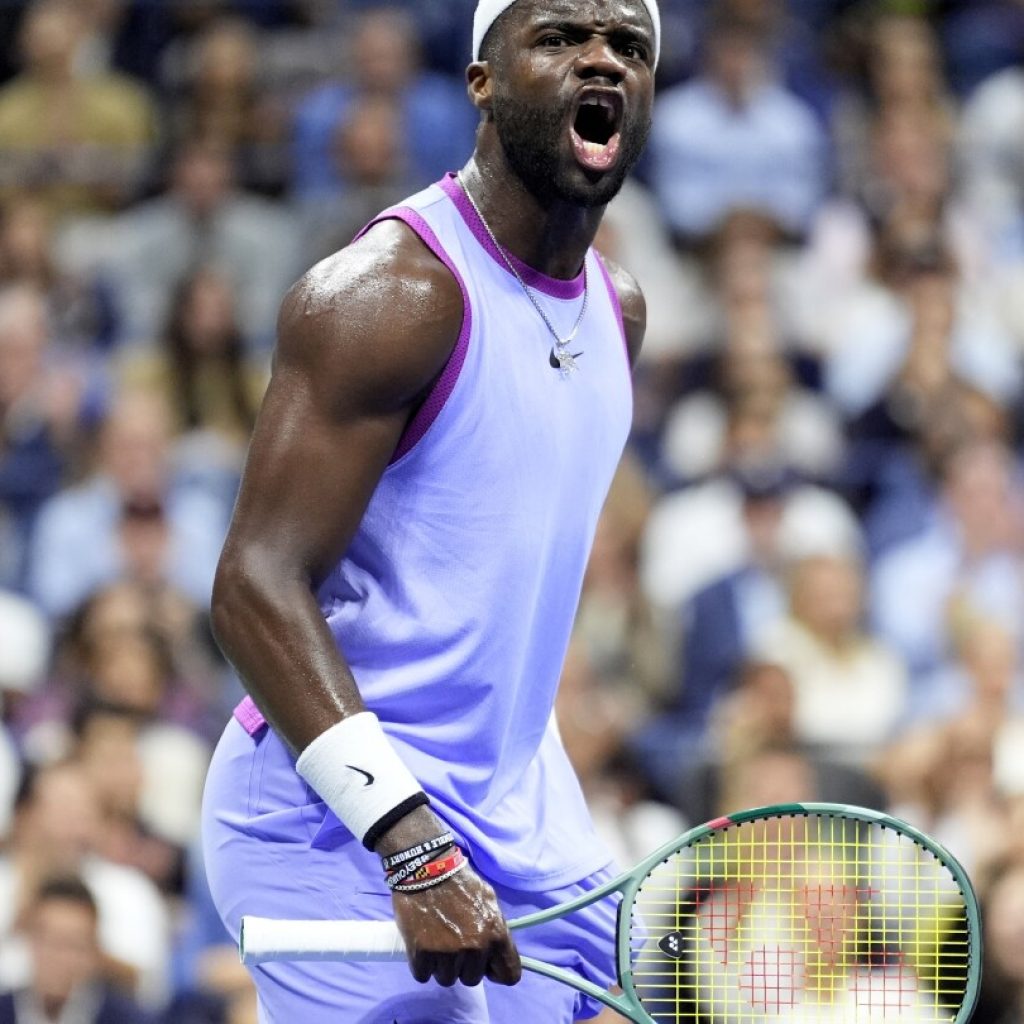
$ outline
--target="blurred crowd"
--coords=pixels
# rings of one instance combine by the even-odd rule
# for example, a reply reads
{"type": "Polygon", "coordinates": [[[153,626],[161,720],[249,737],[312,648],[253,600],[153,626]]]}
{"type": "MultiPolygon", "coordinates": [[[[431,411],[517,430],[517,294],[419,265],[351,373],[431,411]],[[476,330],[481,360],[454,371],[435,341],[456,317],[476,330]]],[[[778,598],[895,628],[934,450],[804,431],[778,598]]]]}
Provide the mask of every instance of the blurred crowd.
{"type": "MultiPolygon", "coordinates": [[[[635,433],[602,521],[563,681],[558,720],[599,824],[625,865],[689,825],[746,806],[819,799],[888,808],[947,843],[976,879],[987,907],[988,970],[978,1024],[1024,1023],[1024,1],[1008,0],[662,0],[666,38],[654,132],[646,159],[609,211],[598,245],[641,280],[651,312],[647,348],[638,370],[635,433]]],[[[472,150],[476,119],[463,87],[473,0],[0,0],[0,993],[0,1024],[254,1024],[254,997],[206,892],[196,829],[205,764],[241,689],[209,636],[209,594],[249,435],[268,378],[277,304],[302,270],[346,243],[376,212],[461,165],[472,150]]]]}

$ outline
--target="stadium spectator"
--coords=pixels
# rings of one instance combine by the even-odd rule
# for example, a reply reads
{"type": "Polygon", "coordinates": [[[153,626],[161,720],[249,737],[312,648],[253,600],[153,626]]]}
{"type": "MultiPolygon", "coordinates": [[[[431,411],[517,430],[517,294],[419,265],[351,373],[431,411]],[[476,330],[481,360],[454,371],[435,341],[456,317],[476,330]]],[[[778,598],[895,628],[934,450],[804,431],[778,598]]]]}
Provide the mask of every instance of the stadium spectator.
{"type": "Polygon", "coordinates": [[[869,807],[884,807],[886,797],[865,773],[854,767],[830,760],[827,752],[812,755],[802,749],[797,737],[794,713],[796,706],[793,682],[783,669],[766,662],[748,662],[741,666],[725,692],[720,695],[713,712],[709,728],[709,741],[690,762],[677,764],[674,776],[665,776],[675,802],[691,822],[712,820],[724,811],[735,810],[739,805],[726,806],[736,795],[724,792],[724,786],[736,766],[763,753],[770,759],[776,754],[803,762],[809,770],[812,780],[808,789],[818,799],[869,807]]]}
{"type": "Polygon", "coordinates": [[[786,356],[771,307],[758,301],[727,302],[722,305],[726,316],[725,336],[701,367],[699,359],[691,359],[691,372],[697,378],[702,369],[706,378],[704,386],[681,399],[670,411],[662,433],[662,459],[668,478],[692,482],[714,472],[727,462],[728,431],[731,410],[741,407],[758,411],[768,421],[775,436],[778,458],[805,478],[830,481],[838,478],[845,445],[841,424],[832,407],[797,380],[798,359],[786,356]]]}
{"type": "Polygon", "coordinates": [[[682,769],[675,789],[676,801],[692,821],[706,822],[742,807],[766,806],[776,802],[801,801],[827,801],[884,809],[887,797],[880,787],[860,768],[831,759],[827,751],[812,753],[798,743],[794,736],[792,714],[794,707],[792,683],[784,671],[767,663],[752,662],[743,668],[734,691],[724,698],[716,714],[715,743],[693,764],[682,769]]]}
{"type": "Polygon", "coordinates": [[[45,610],[53,616],[66,616],[97,588],[126,575],[148,583],[171,582],[201,607],[208,605],[216,563],[225,528],[226,510],[217,500],[197,488],[176,483],[171,464],[171,436],[169,411],[156,395],[140,392],[123,394],[110,411],[101,435],[98,472],[85,482],[52,498],[40,513],[31,558],[30,589],[45,610]]]}
{"type": "Polygon", "coordinates": [[[995,443],[967,444],[949,460],[944,474],[941,500],[926,529],[916,537],[890,549],[874,567],[872,589],[872,614],[876,631],[905,658],[913,677],[921,677],[942,666],[950,653],[950,635],[957,625],[979,615],[1003,624],[1019,640],[1024,616],[1024,575],[1021,570],[1021,490],[1011,453],[995,443]]]}
{"type": "Polygon", "coordinates": [[[650,770],[660,782],[703,753],[713,710],[747,661],[786,615],[785,568],[791,560],[826,553],[840,554],[859,549],[858,529],[850,511],[832,494],[799,483],[783,469],[764,467],[749,468],[666,500],[653,514],[646,533],[649,561],[645,575],[649,594],[668,621],[680,622],[682,656],[676,660],[676,681],[665,710],[643,726],[638,741],[650,770]],[[735,546],[710,557],[729,557],[715,568],[708,558],[701,567],[710,570],[705,584],[687,592],[678,577],[693,569],[689,561],[708,557],[705,549],[713,544],[735,546]]]}
{"type": "Polygon", "coordinates": [[[1024,145],[1020,129],[1024,124],[1024,70],[1011,66],[982,83],[966,104],[960,128],[960,155],[964,176],[964,193],[983,223],[998,254],[1006,261],[1019,261],[1024,251],[1024,195],[1018,169],[1024,161],[1024,145]]]}
{"type": "Polygon", "coordinates": [[[895,441],[890,437],[854,440],[859,459],[868,448],[866,471],[870,480],[870,492],[865,503],[864,522],[868,546],[874,560],[891,546],[915,537],[927,528],[938,505],[943,468],[957,449],[967,444],[985,442],[1007,445],[1012,444],[1013,428],[1011,414],[986,395],[954,380],[940,394],[916,428],[909,424],[910,436],[895,441]]]}
{"type": "Polygon", "coordinates": [[[957,270],[958,288],[974,305],[996,301],[998,291],[992,278],[997,256],[978,216],[955,188],[952,154],[947,140],[912,116],[894,115],[878,119],[870,129],[870,151],[857,195],[833,198],[820,210],[801,266],[812,282],[804,293],[802,329],[815,348],[829,352],[842,342],[846,316],[854,315],[859,290],[871,281],[894,287],[912,253],[929,245],[948,255],[948,263],[957,270]],[[835,317],[837,308],[843,310],[844,317],[835,317]]]}
{"type": "Polygon", "coordinates": [[[424,186],[463,162],[472,150],[476,117],[459,81],[421,68],[415,20],[398,9],[379,6],[364,12],[349,36],[350,76],[345,80],[329,83],[304,98],[295,115],[292,192],[300,200],[334,195],[348,187],[333,153],[338,130],[350,114],[351,103],[360,95],[385,96],[402,108],[402,133],[407,142],[412,180],[424,186]]]}
{"type": "Polygon", "coordinates": [[[28,553],[36,520],[45,502],[55,495],[64,482],[70,450],[75,444],[83,391],[81,380],[65,367],[54,365],[50,326],[43,295],[31,285],[16,285],[0,290],[0,536],[5,541],[0,547],[0,585],[23,589],[28,573],[28,553]]]}
{"type": "Polygon", "coordinates": [[[117,328],[109,289],[98,280],[71,273],[58,265],[54,242],[55,220],[41,200],[25,195],[12,198],[0,213],[0,284],[31,284],[45,295],[51,330],[63,357],[85,362],[94,376],[102,378],[104,367],[103,357],[114,341],[117,328]]]}
{"type": "Polygon", "coordinates": [[[204,437],[208,456],[214,456],[218,447],[231,449],[236,471],[255,420],[266,383],[266,370],[249,356],[237,318],[235,290],[232,281],[212,266],[201,266],[190,273],[177,288],[159,350],[128,354],[122,364],[122,382],[128,387],[163,393],[174,414],[176,432],[194,432],[204,437]]]}
{"type": "Polygon", "coordinates": [[[271,195],[279,195],[284,191],[287,179],[287,112],[281,99],[270,93],[261,80],[261,37],[249,21],[236,17],[224,17],[206,26],[180,56],[185,67],[182,94],[170,104],[170,136],[178,145],[190,139],[201,139],[219,144],[232,154],[240,182],[247,188],[271,195]]]}
{"type": "MultiPolygon", "coordinates": [[[[77,751],[87,767],[101,768],[103,759],[86,760],[84,751],[92,751],[88,741],[109,741],[109,750],[128,761],[130,753],[138,767],[133,816],[151,835],[184,849],[198,834],[198,818],[203,779],[209,762],[210,748],[194,731],[174,720],[169,710],[175,706],[168,651],[156,635],[146,630],[105,637],[87,644],[72,710],[62,718],[71,721],[71,732],[64,741],[67,753],[77,751]]],[[[39,725],[49,732],[50,742],[56,743],[61,718],[39,725]]],[[[124,793],[118,791],[108,803],[123,813],[124,793]]],[[[32,748],[32,733],[26,735],[26,746],[32,748]]],[[[127,776],[120,780],[125,787],[131,783],[127,776]]]]}
{"type": "Polygon", "coordinates": [[[784,615],[784,593],[781,575],[783,567],[780,538],[785,503],[792,493],[793,481],[784,474],[747,474],[737,479],[742,492],[742,516],[748,547],[744,564],[697,592],[684,610],[681,670],[674,710],[679,722],[695,745],[702,746],[713,707],[730,685],[740,667],[784,615]]]}
{"type": "Polygon", "coordinates": [[[33,605],[12,593],[0,589],[0,836],[4,836],[11,822],[14,799],[20,782],[21,768],[18,751],[6,725],[16,717],[20,705],[41,685],[49,664],[51,638],[49,624],[33,605]]]}
{"type": "Polygon", "coordinates": [[[638,461],[628,455],[620,465],[598,524],[594,547],[586,573],[574,634],[593,669],[604,686],[628,695],[635,706],[634,714],[645,714],[664,699],[668,680],[670,656],[660,620],[641,589],[639,577],[639,549],[653,498],[638,461]]]}
{"type": "Polygon", "coordinates": [[[946,81],[939,42],[928,19],[878,5],[859,5],[843,27],[840,44],[850,72],[848,86],[836,103],[831,128],[835,143],[840,194],[865,197],[870,176],[871,142],[874,127],[891,119],[911,122],[928,136],[934,136],[949,144],[955,130],[956,108],[946,81]]]}
{"type": "MultiPolygon", "coordinates": [[[[199,736],[214,738],[225,706],[234,697],[234,691],[224,692],[223,664],[211,640],[205,615],[170,585],[148,586],[137,580],[122,580],[93,592],[64,625],[54,659],[54,669],[46,686],[36,696],[20,701],[21,711],[12,722],[21,737],[41,723],[60,719],[66,728],[83,696],[81,683],[86,679],[90,652],[116,645],[123,639],[144,635],[158,646],[171,678],[170,686],[162,686],[158,713],[160,720],[184,726],[199,736]]],[[[44,752],[30,755],[33,760],[46,760],[53,755],[44,752]]]]}
{"type": "MultiPolygon", "coordinates": [[[[183,796],[187,802],[189,786],[176,776],[173,781],[160,780],[154,785],[152,762],[147,765],[147,727],[141,715],[129,705],[93,701],[82,705],[75,714],[73,723],[76,740],[76,758],[96,790],[102,825],[97,831],[97,853],[110,861],[140,871],[164,892],[174,895],[181,892],[184,848],[166,835],[170,831],[181,832],[179,815],[177,806],[171,808],[169,829],[167,815],[153,823],[153,797],[172,800],[183,796]]],[[[164,771],[170,766],[175,775],[180,762],[188,763],[189,756],[176,751],[169,762],[165,757],[155,767],[164,771]]],[[[200,768],[200,779],[205,768],[205,761],[200,768]]]]}
{"type": "Polygon", "coordinates": [[[862,764],[890,737],[905,713],[908,696],[906,670],[898,657],[864,630],[864,572],[855,557],[813,557],[794,564],[789,571],[789,615],[769,632],[759,650],[760,657],[783,668],[792,680],[795,692],[794,737],[806,746],[840,760],[862,764]]]}
{"type": "Polygon", "coordinates": [[[761,32],[739,20],[719,22],[710,32],[706,72],[694,81],[664,92],[658,103],[652,137],[653,183],[662,209],[679,242],[690,244],[710,236],[728,214],[738,209],[755,210],[772,219],[785,233],[800,237],[807,229],[827,186],[826,138],[811,109],[775,81],[770,55],[761,32]]]}
{"type": "Polygon", "coordinates": [[[571,645],[560,684],[556,713],[559,730],[588,802],[599,834],[621,863],[633,863],[681,833],[687,824],[679,812],[650,786],[650,777],[629,749],[629,737],[635,731],[641,708],[627,686],[610,687],[599,675],[578,638],[571,645]]]}
{"type": "Polygon", "coordinates": [[[23,73],[0,90],[0,145],[6,154],[0,178],[0,194],[9,197],[14,189],[33,188],[55,212],[115,208],[136,193],[155,137],[156,113],[144,88],[121,75],[78,73],[76,65],[85,28],[77,4],[64,0],[35,0],[26,14],[22,29],[23,73]]]}
{"type": "Polygon", "coordinates": [[[221,672],[208,651],[209,640],[196,609],[170,588],[151,589],[135,581],[123,581],[95,592],[68,622],[54,656],[54,668],[47,683],[18,700],[11,727],[27,760],[44,764],[72,754],[79,745],[78,738],[94,707],[131,720],[142,774],[138,815],[151,831],[183,847],[192,838],[196,805],[196,780],[204,772],[211,740],[235,691],[225,687],[221,672]]]}
{"type": "Polygon", "coordinates": [[[97,856],[95,852],[100,818],[96,792],[82,768],[72,763],[62,763],[31,772],[23,783],[16,809],[16,818],[8,847],[0,862],[0,984],[14,989],[27,983],[31,968],[30,950],[23,932],[25,913],[47,878],[60,874],[79,874],[91,890],[100,912],[100,942],[113,975],[130,987],[147,1006],[159,1006],[166,997],[171,917],[155,886],[140,873],[97,856]]]}
{"type": "Polygon", "coordinates": [[[893,222],[879,241],[879,278],[865,283],[859,294],[853,293],[836,321],[838,327],[826,370],[827,389],[850,420],[863,416],[881,404],[897,432],[905,425],[914,426],[944,387],[956,380],[980,390],[1000,404],[1010,404],[1019,395],[1024,379],[1011,338],[987,305],[975,301],[963,288],[950,253],[930,229],[904,237],[901,224],[893,222]]]}
{"type": "Polygon", "coordinates": [[[1001,624],[983,619],[961,623],[953,633],[954,657],[935,673],[920,680],[912,690],[908,718],[910,723],[947,720],[966,714],[975,713],[996,724],[1024,715],[1024,669],[1018,644],[1014,636],[1001,624]]]}
{"type": "Polygon", "coordinates": [[[256,1019],[255,988],[248,972],[240,962],[237,948],[220,918],[207,885],[200,846],[197,842],[188,852],[185,877],[185,903],[182,926],[178,934],[175,955],[175,999],[166,1011],[165,1024],[251,1024],[256,1019]]]}
{"type": "Polygon", "coordinates": [[[32,967],[30,983],[17,991],[0,996],[0,1024],[146,1024],[151,1020],[133,1000],[112,988],[107,977],[99,936],[99,908],[89,889],[81,879],[71,876],[51,879],[42,885],[24,914],[32,967]]]}
{"type": "Polygon", "coordinates": [[[861,529],[847,503],[832,491],[802,483],[777,455],[776,422],[757,405],[740,405],[730,411],[725,462],[718,473],[696,486],[662,495],[654,504],[641,547],[641,578],[645,592],[658,611],[674,616],[696,593],[749,565],[752,560],[770,556],[773,564],[814,553],[860,550],[861,529]],[[777,531],[770,516],[757,520],[753,527],[746,517],[748,495],[788,492],[777,531]],[[768,550],[755,554],[767,542],[768,550]]]}
{"type": "Polygon", "coordinates": [[[278,306],[295,273],[298,243],[293,215],[281,206],[237,189],[231,153],[217,141],[188,141],[177,151],[172,162],[171,187],[165,194],[129,209],[112,223],[106,221],[83,230],[76,247],[96,250],[93,258],[114,285],[125,344],[152,345],[158,340],[180,281],[199,265],[214,265],[230,277],[237,291],[239,320],[248,345],[256,350],[265,349],[272,336],[278,306]]]}
{"type": "Polygon", "coordinates": [[[333,157],[346,183],[344,190],[328,195],[313,197],[299,204],[304,236],[312,258],[325,258],[349,243],[380,211],[394,205],[414,190],[406,145],[402,111],[395,99],[385,95],[354,96],[349,106],[346,117],[338,126],[332,146],[333,157]]]}

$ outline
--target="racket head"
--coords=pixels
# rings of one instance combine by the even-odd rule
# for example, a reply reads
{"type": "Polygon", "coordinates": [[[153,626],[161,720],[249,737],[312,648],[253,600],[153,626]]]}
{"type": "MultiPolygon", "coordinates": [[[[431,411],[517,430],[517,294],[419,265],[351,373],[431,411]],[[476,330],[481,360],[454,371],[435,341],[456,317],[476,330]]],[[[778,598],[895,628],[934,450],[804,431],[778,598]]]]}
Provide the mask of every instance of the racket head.
{"type": "Polygon", "coordinates": [[[971,1017],[980,985],[982,946],[979,905],[964,869],[942,845],[906,823],[869,809],[821,803],[781,805],[744,811],[695,828],[636,866],[623,886],[618,939],[618,972],[630,1018],[639,1024],[895,1024],[965,1024],[971,1017]]]}

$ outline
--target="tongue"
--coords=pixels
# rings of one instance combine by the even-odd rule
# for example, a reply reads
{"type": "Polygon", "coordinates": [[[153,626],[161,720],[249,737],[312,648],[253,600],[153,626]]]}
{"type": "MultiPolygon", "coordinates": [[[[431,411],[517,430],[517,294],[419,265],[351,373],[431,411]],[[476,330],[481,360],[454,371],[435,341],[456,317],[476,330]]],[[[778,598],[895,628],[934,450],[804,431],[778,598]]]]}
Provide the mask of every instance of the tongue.
{"type": "Polygon", "coordinates": [[[613,166],[618,157],[621,138],[620,133],[616,132],[606,144],[588,141],[583,138],[573,129],[572,138],[575,154],[579,163],[587,169],[598,172],[606,171],[613,166]]]}

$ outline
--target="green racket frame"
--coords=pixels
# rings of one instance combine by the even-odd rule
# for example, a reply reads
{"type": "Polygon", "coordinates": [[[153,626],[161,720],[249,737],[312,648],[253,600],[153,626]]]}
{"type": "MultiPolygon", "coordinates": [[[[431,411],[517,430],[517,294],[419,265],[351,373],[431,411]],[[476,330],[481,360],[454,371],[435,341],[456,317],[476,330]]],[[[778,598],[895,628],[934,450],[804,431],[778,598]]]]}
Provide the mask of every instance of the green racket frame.
{"type": "Polygon", "coordinates": [[[963,1002],[953,1024],[967,1024],[973,1012],[981,981],[982,939],[980,911],[973,887],[963,867],[943,846],[909,824],[882,813],[861,807],[824,803],[796,803],[746,810],[694,828],[661,848],[632,869],[576,900],[508,923],[513,932],[561,918],[589,906],[617,892],[623,896],[617,940],[617,968],[623,995],[615,996],[571,971],[528,958],[523,958],[523,967],[569,986],[613,1009],[635,1024],[657,1024],[643,1007],[631,975],[632,954],[629,931],[622,923],[631,909],[642,886],[651,872],[675,853],[695,844],[716,832],[731,826],[771,818],[813,815],[865,822],[905,835],[936,857],[950,871],[964,898],[968,930],[968,978],[963,1002]]]}

